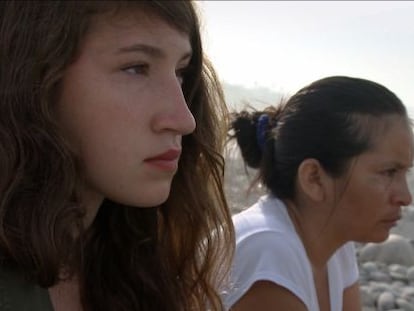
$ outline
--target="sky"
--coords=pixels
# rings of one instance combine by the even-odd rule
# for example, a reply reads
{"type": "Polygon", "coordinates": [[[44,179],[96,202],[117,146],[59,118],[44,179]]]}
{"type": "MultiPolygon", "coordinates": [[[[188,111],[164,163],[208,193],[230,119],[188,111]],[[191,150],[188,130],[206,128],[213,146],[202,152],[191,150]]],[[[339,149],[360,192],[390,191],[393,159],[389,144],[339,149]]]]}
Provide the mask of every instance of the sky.
{"type": "Polygon", "coordinates": [[[333,75],[345,75],[373,80],[389,88],[399,96],[407,106],[411,117],[414,117],[414,1],[198,1],[203,32],[204,48],[222,81],[246,87],[264,87],[287,95],[292,94],[302,87],[318,79],[333,75]]]}

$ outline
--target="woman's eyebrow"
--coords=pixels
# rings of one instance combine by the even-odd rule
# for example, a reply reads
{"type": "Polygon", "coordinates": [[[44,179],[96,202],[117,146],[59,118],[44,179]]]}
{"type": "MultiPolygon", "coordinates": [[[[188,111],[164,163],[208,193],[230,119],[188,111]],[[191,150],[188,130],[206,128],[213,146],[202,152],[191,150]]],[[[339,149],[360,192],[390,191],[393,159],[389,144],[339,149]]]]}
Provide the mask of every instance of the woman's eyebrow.
{"type": "Polygon", "coordinates": [[[131,52],[135,53],[135,52],[147,54],[156,58],[160,58],[165,57],[165,54],[163,50],[157,47],[146,44],[145,44],[137,43],[139,44],[135,44],[128,46],[119,48],[117,51],[118,54],[125,53],[131,53],[131,52]]]}
{"type": "MultiPolygon", "coordinates": [[[[161,49],[157,47],[151,45],[139,43],[128,46],[119,48],[117,51],[117,54],[126,53],[143,53],[155,58],[165,58],[166,56],[166,52],[161,49]]],[[[182,57],[181,56],[180,61],[185,60],[192,57],[192,53],[191,49],[190,51],[184,53],[182,57]]]]}

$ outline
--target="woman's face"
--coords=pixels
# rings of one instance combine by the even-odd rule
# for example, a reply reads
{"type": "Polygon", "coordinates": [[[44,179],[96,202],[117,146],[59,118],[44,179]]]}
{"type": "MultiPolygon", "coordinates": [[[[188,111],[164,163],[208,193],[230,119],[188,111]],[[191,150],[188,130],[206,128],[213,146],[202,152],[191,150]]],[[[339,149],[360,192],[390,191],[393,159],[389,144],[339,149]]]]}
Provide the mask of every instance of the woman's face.
{"type": "Polygon", "coordinates": [[[67,69],[63,77],[62,90],[58,106],[58,116],[63,132],[80,160],[84,179],[83,202],[88,206],[98,207],[104,197],[125,204],[144,207],[159,205],[167,199],[180,156],[182,136],[192,133],[195,128],[195,121],[185,101],[181,87],[182,81],[181,77],[189,63],[192,51],[188,36],[179,32],[158,18],[143,14],[119,14],[118,18],[104,19],[102,15],[94,21],[81,46],[79,57],[67,69]]]}
{"type": "Polygon", "coordinates": [[[338,232],[348,240],[364,242],[380,242],[387,238],[391,229],[401,217],[401,206],[409,205],[412,199],[410,194],[406,176],[408,169],[412,166],[413,156],[413,136],[411,128],[406,119],[396,116],[386,118],[389,126],[374,139],[374,148],[356,157],[349,170],[347,176],[343,177],[337,186],[336,198],[338,198],[333,215],[338,232]]]}

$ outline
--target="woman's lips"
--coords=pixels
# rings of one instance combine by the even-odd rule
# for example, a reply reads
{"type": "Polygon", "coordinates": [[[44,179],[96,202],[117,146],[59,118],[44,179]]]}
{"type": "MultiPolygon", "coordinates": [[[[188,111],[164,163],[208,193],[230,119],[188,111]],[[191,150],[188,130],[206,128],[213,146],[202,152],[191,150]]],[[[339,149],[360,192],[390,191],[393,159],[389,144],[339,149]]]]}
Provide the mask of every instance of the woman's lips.
{"type": "Polygon", "coordinates": [[[181,150],[177,149],[169,149],[169,150],[153,157],[145,159],[144,162],[150,165],[155,168],[167,171],[175,171],[178,167],[178,162],[181,152],[181,150]]]}
{"type": "Polygon", "coordinates": [[[401,218],[401,216],[394,216],[396,217],[387,218],[389,219],[385,219],[381,222],[383,223],[390,226],[395,226],[397,223],[401,218]]]}

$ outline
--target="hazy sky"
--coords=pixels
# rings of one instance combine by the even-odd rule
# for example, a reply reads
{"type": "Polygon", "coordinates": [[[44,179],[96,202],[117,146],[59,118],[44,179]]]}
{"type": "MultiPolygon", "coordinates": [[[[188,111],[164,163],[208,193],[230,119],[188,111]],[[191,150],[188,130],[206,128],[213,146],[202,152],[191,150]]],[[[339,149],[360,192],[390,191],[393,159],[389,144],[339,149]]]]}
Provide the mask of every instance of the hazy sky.
{"type": "Polygon", "coordinates": [[[398,95],[409,108],[412,117],[414,110],[414,2],[408,1],[199,1],[203,25],[205,50],[213,62],[221,80],[249,87],[254,86],[265,86],[275,91],[290,94],[309,83],[320,78],[331,75],[346,75],[371,79],[388,87],[398,95]]]}

